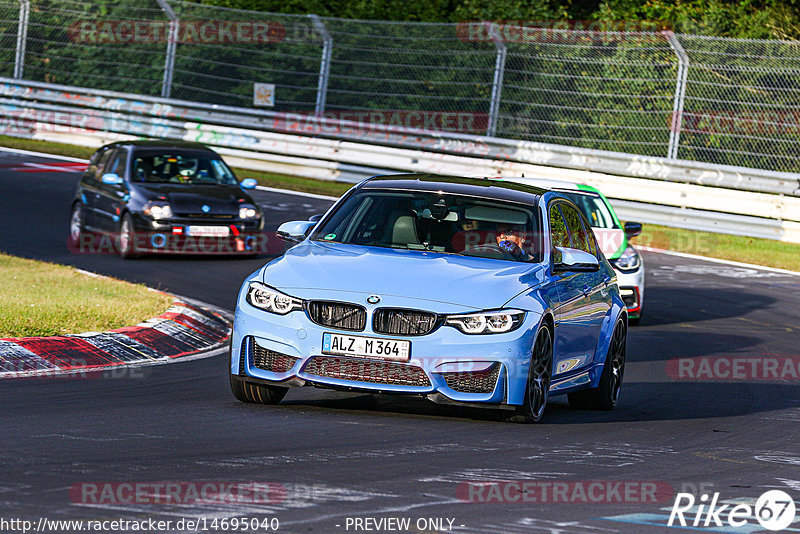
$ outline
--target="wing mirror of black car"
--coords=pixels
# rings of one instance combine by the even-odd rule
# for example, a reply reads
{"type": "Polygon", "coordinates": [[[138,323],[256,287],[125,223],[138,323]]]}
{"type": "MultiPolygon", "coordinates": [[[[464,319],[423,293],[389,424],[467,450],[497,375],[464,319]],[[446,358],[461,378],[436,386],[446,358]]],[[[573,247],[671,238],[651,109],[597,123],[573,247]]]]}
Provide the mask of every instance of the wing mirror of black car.
{"type": "Polygon", "coordinates": [[[314,227],[316,223],[311,221],[292,221],[281,224],[276,233],[279,238],[292,243],[297,243],[304,240],[310,230],[314,227]]]}
{"type": "Polygon", "coordinates": [[[564,247],[556,247],[554,253],[554,272],[563,272],[567,271],[578,272],[594,272],[599,270],[599,263],[598,258],[587,252],[576,249],[564,247]]]}
{"type": "Polygon", "coordinates": [[[123,184],[124,180],[118,174],[114,173],[104,173],[101,178],[102,183],[108,185],[113,185],[118,186],[123,184]]]}
{"type": "Polygon", "coordinates": [[[317,223],[323,216],[323,214],[315,214],[311,216],[310,216],[308,220],[308,221],[317,223]]]}
{"type": "Polygon", "coordinates": [[[642,230],[642,224],[637,222],[626,222],[624,225],[624,233],[628,238],[632,238],[641,234],[642,230]]]}
{"type": "Polygon", "coordinates": [[[258,184],[257,180],[256,180],[252,178],[246,178],[248,179],[244,179],[240,182],[240,186],[242,189],[249,190],[255,189],[258,184]]]}

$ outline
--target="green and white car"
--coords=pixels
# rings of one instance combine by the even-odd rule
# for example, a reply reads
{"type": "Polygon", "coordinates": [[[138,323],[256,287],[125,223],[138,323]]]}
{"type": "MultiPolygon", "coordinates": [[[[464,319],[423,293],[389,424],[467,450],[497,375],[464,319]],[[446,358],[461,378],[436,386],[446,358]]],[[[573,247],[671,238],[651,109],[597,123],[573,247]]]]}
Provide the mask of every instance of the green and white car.
{"type": "Polygon", "coordinates": [[[558,191],[572,200],[583,212],[593,229],[599,246],[617,273],[617,278],[621,296],[627,306],[630,325],[638,324],[642,316],[645,285],[645,269],[643,259],[629,241],[641,233],[642,225],[636,222],[621,223],[609,201],[601,192],[592,186],[562,181],[526,178],[510,178],[509,180],[558,191]]]}

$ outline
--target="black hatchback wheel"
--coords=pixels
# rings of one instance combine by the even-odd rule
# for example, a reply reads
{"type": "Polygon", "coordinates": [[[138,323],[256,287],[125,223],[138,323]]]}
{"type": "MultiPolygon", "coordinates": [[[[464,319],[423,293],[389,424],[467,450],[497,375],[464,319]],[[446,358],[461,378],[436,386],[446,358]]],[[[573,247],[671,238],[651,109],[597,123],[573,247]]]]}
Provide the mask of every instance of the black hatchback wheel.
{"type": "Polygon", "coordinates": [[[83,211],[83,206],[80,202],[76,202],[73,206],[70,219],[69,234],[69,238],[72,243],[76,244],[80,242],[80,239],[84,232],[83,211]]]}
{"type": "Polygon", "coordinates": [[[118,240],[118,248],[121,257],[127,259],[133,258],[137,256],[137,250],[135,240],[134,224],[130,214],[126,213],[123,217],[120,226],[118,240]]]}
{"type": "Polygon", "coordinates": [[[618,402],[622,386],[626,355],[626,347],[627,331],[623,318],[617,322],[610,344],[600,381],[598,387],[569,394],[568,399],[571,407],[578,409],[612,410],[618,402]]]}
{"type": "Polygon", "coordinates": [[[553,347],[552,335],[548,326],[542,326],[537,336],[532,352],[532,356],[525,395],[524,403],[516,409],[511,421],[521,423],[537,423],[541,421],[546,408],[551,380],[553,347]]]}

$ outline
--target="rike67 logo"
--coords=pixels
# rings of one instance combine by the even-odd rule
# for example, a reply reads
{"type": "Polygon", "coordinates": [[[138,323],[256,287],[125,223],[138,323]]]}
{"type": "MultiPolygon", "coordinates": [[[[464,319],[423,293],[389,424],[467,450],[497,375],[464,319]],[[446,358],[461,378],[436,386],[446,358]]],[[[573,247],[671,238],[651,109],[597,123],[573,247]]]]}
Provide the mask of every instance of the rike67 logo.
{"type": "Polygon", "coordinates": [[[754,506],[746,502],[721,504],[719,500],[720,493],[714,493],[710,500],[707,494],[702,495],[697,503],[694,495],[689,493],[677,493],[667,525],[672,526],[708,528],[730,527],[739,528],[744,527],[754,520],[763,528],[770,531],[779,531],[785,529],[791,525],[795,518],[796,512],[796,506],[790,495],[780,490],[770,490],[760,496],[754,506]]]}

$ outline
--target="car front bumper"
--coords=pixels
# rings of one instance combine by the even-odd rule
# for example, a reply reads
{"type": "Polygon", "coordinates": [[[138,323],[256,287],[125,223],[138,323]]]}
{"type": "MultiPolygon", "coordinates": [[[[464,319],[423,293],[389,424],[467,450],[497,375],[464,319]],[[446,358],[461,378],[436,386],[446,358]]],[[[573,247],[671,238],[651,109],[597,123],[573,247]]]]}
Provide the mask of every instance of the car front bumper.
{"type": "Polygon", "coordinates": [[[164,220],[156,220],[140,215],[134,218],[135,244],[138,251],[159,254],[215,254],[219,255],[269,253],[271,244],[267,235],[261,231],[261,220],[247,221],[226,221],[198,218],[192,219],[180,218],[164,220]],[[222,236],[204,235],[193,236],[188,234],[191,226],[200,226],[224,229],[227,234],[222,236]]]}
{"type": "MultiPolygon", "coordinates": [[[[312,321],[303,309],[281,316],[252,307],[241,296],[236,311],[231,342],[231,373],[247,379],[285,386],[311,385],[339,389],[423,395],[437,401],[469,403],[518,405],[523,402],[533,341],[539,325],[540,314],[527,312],[520,328],[504,334],[468,335],[453,327],[443,325],[425,336],[394,336],[372,332],[371,328],[372,310],[368,307],[367,325],[364,331],[350,332],[318,325],[312,321]],[[411,342],[410,358],[406,363],[370,358],[331,355],[322,353],[322,337],[327,332],[387,339],[403,339],[411,342]]],[[[381,303],[381,307],[401,307],[389,297],[381,303]]]]}
{"type": "Polygon", "coordinates": [[[614,269],[617,276],[617,283],[620,290],[620,294],[626,306],[630,318],[637,318],[641,316],[643,305],[645,289],[645,268],[643,263],[635,272],[627,273],[614,269]]]}

